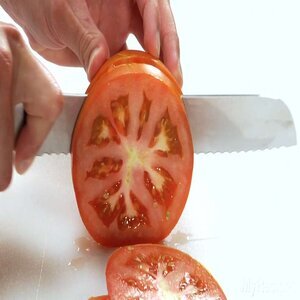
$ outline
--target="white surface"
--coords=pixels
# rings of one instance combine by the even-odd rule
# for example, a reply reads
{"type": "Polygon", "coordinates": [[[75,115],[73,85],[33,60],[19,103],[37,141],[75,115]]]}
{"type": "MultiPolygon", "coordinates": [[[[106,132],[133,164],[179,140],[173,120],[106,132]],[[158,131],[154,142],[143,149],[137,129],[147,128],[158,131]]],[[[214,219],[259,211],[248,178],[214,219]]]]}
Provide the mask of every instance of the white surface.
{"type": "MultiPolygon", "coordinates": [[[[300,196],[299,187],[300,169],[299,147],[251,153],[206,155],[198,155],[195,160],[195,169],[191,191],[188,203],[180,221],[167,242],[189,253],[205,265],[218,280],[230,300],[277,300],[300,299],[298,294],[300,261],[300,217],[300,196]]],[[[98,248],[91,242],[78,214],[72,187],[69,156],[44,156],[37,159],[32,169],[24,176],[14,176],[14,181],[8,191],[0,194],[0,299],[86,299],[90,296],[105,293],[104,271],[107,258],[111,250],[98,248]]],[[[182,65],[185,77],[184,92],[201,94],[234,93],[259,93],[265,96],[283,99],[290,107],[299,133],[300,111],[300,99],[299,80],[300,76],[299,1],[235,0],[220,1],[210,0],[173,0],[173,6],[181,41],[182,65]]],[[[88,84],[85,75],[81,69],[60,68],[47,63],[65,92],[83,92],[88,84]]]]}

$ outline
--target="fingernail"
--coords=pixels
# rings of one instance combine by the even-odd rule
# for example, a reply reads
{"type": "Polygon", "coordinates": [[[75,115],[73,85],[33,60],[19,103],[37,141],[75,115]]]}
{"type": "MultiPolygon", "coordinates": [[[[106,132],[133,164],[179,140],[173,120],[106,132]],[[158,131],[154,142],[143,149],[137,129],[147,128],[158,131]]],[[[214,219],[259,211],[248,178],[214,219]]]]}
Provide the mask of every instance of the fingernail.
{"type": "Polygon", "coordinates": [[[88,77],[91,82],[92,79],[96,73],[102,65],[107,58],[108,57],[108,53],[105,48],[106,47],[100,46],[99,47],[94,49],[91,54],[90,56],[89,63],[87,70],[88,77]]]}
{"type": "Polygon", "coordinates": [[[90,56],[89,60],[89,64],[87,69],[87,73],[90,80],[93,78],[97,70],[96,71],[95,63],[95,59],[99,53],[99,49],[97,48],[95,49],[94,49],[90,56]]]}
{"type": "Polygon", "coordinates": [[[28,159],[20,161],[16,166],[16,168],[17,172],[21,175],[25,173],[28,169],[32,163],[33,162],[33,158],[29,159],[28,159]]]}
{"type": "Polygon", "coordinates": [[[159,58],[160,56],[160,35],[158,31],[156,34],[156,42],[155,46],[156,50],[155,48],[156,52],[156,57],[159,58]]]}

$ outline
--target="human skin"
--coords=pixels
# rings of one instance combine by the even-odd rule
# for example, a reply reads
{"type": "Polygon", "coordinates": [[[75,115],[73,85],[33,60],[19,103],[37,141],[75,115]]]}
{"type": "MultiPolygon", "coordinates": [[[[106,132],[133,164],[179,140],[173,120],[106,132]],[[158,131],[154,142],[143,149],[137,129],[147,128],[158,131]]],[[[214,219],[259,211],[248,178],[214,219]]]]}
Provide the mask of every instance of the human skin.
{"type": "Polygon", "coordinates": [[[17,29],[12,25],[0,22],[0,130],[0,191],[5,190],[11,181],[12,171],[12,165],[14,160],[17,171],[21,174],[26,171],[62,108],[63,100],[60,90],[55,80],[47,70],[36,59],[33,55],[32,51],[28,48],[17,29]],[[15,143],[14,138],[13,107],[19,103],[23,103],[27,115],[26,120],[26,124],[21,130],[15,143]],[[12,154],[15,148],[15,155],[12,154]]]}
{"type": "MultiPolygon", "coordinates": [[[[179,53],[179,42],[175,24],[170,5],[169,0],[21,0],[0,0],[0,4],[13,19],[23,28],[29,39],[31,47],[46,59],[60,65],[84,67],[90,80],[108,57],[125,48],[127,38],[130,33],[134,34],[144,49],[153,55],[162,59],[178,81],[182,86],[182,77],[179,53]]],[[[51,75],[34,57],[22,39],[16,28],[0,22],[0,156],[0,191],[5,190],[11,181],[13,160],[18,173],[22,174],[28,169],[51,127],[58,116],[63,104],[63,100],[59,88],[51,75]],[[27,117],[27,124],[22,128],[15,145],[13,127],[13,108],[18,102],[23,102],[27,117]]]]}
{"type": "Polygon", "coordinates": [[[157,57],[161,58],[181,85],[182,83],[179,54],[179,42],[175,24],[169,0],[45,0],[0,0],[3,7],[25,31],[34,50],[50,61],[61,65],[84,66],[90,80],[107,58],[126,47],[126,40],[129,33],[133,33],[137,38],[146,51],[157,57]]]}

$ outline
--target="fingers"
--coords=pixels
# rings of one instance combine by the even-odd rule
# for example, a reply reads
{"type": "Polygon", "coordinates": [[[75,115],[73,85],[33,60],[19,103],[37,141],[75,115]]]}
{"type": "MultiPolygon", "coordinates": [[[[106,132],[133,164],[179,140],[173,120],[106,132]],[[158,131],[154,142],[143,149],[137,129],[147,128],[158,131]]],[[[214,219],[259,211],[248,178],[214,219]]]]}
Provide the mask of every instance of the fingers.
{"type": "Polygon", "coordinates": [[[141,0],[137,2],[139,9],[141,15],[143,20],[143,34],[144,38],[143,43],[145,49],[150,53],[159,59],[160,53],[160,24],[159,7],[158,0],[152,0],[148,1],[144,0],[141,0]]]}
{"type": "Polygon", "coordinates": [[[1,22],[0,25],[0,192],[7,188],[11,180],[12,172],[12,161],[13,139],[13,122],[12,115],[11,92],[12,70],[12,55],[9,44],[4,31],[1,27],[1,22]]]}
{"type": "Polygon", "coordinates": [[[143,36],[142,44],[145,50],[157,57],[162,59],[173,75],[174,75],[180,86],[182,86],[182,73],[180,63],[180,58],[179,39],[178,37],[174,19],[171,9],[170,4],[168,0],[137,0],[137,3],[143,22],[141,27],[136,20],[135,27],[135,34],[140,42],[143,36]]]}
{"type": "Polygon", "coordinates": [[[15,145],[15,165],[18,172],[22,174],[27,170],[34,158],[41,145],[62,108],[63,100],[60,90],[53,78],[41,64],[36,60],[31,52],[26,46],[19,33],[13,26],[0,24],[0,190],[4,190],[8,185],[11,179],[12,167],[12,155],[14,148],[13,109],[14,105],[21,102],[23,103],[27,116],[26,124],[21,130],[15,145]]]}
{"type": "MultiPolygon", "coordinates": [[[[59,89],[49,85],[50,81],[47,80],[44,92],[38,89],[40,88],[33,87],[29,92],[31,97],[25,99],[25,103],[24,106],[26,114],[26,122],[19,135],[15,147],[15,166],[18,173],[23,174],[28,169],[55,121],[61,111],[63,104],[63,99],[59,89]],[[39,96],[30,93],[35,90],[39,92],[39,96]]],[[[47,73],[41,74],[47,78],[47,73]]],[[[39,81],[42,83],[43,79],[39,81]]]]}
{"type": "Polygon", "coordinates": [[[20,132],[15,147],[15,166],[17,171],[22,174],[28,169],[56,119],[61,111],[63,106],[63,98],[59,88],[51,74],[34,58],[31,52],[27,49],[25,45],[14,45],[14,54],[18,59],[18,64],[14,66],[15,81],[17,86],[14,88],[13,99],[19,99],[23,102],[26,115],[26,121],[25,125],[20,132]]]}
{"type": "MultiPolygon", "coordinates": [[[[15,149],[16,153],[15,160],[15,165],[16,169],[19,174],[23,174],[30,166],[33,162],[34,158],[46,137],[61,109],[61,105],[59,104],[55,107],[50,109],[47,107],[48,113],[50,110],[50,114],[48,116],[39,116],[27,114],[26,119],[26,124],[23,128],[18,138],[15,149]]],[[[43,111],[47,110],[45,106],[39,110],[39,114],[43,115],[43,111]]],[[[53,99],[48,99],[48,100],[57,103],[61,102],[53,99]]],[[[34,105],[33,103],[30,105],[34,105]]]]}
{"type": "Polygon", "coordinates": [[[162,48],[162,52],[163,60],[165,64],[173,74],[177,80],[181,87],[183,81],[181,68],[180,61],[180,53],[179,40],[174,19],[171,9],[170,4],[168,0],[163,0],[159,2],[160,7],[160,18],[161,22],[160,25],[160,29],[162,48]]]}
{"type": "Polygon", "coordinates": [[[58,65],[65,66],[76,67],[80,67],[82,66],[77,56],[69,48],[57,49],[53,49],[45,48],[37,51],[43,58],[58,65]]]}
{"type": "Polygon", "coordinates": [[[66,66],[81,66],[81,64],[78,58],[74,53],[73,51],[66,47],[56,47],[58,48],[52,47],[52,48],[45,46],[47,45],[42,46],[42,44],[38,42],[26,27],[24,28],[23,28],[28,38],[31,47],[38,53],[47,60],[59,65],[66,66]]]}
{"type": "Polygon", "coordinates": [[[54,14],[56,25],[54,26],[60,29],[58,33],[60,40],[64,41],[65,45],[71,49],[76,55],[87,72],[90,81],[95,74],[95,73],[109,56],[109,49],[105,38],[95,24],[91,16],[87,6],[86,1],[75,1],[73,0],[69,1],[58,1],[59,3],[55,9],[54,14]]]}

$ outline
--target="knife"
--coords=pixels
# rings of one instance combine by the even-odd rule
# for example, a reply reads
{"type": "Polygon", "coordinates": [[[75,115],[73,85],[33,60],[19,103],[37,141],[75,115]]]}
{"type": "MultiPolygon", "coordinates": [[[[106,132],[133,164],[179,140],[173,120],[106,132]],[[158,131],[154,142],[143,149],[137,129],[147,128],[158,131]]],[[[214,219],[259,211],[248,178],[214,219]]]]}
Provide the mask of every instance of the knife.
{"type": "MultiPolygon", "coordinates": [[[[192,134],[195,153],[240,152],[238,151],[260,150],[296,145],[296,132],[292,116],[286,104],[280,100],[262,97],[255,95],[196,95],[190,96],[184,95],[183,99],[192,134]]],[[[63,111],[55,123],[38,153],[39,156],[45,153],[51,154],[70,153],[70,148],[73,129],[75,125],[77,117],[87,95],[75,95],[67,94],[63,96],[65,101],[63,111]]],[[[22,105],[17,105],[15,111],[15,133],[19,130],[24,121],[24,113],[22,105]]]]}

